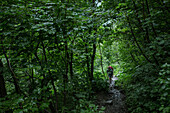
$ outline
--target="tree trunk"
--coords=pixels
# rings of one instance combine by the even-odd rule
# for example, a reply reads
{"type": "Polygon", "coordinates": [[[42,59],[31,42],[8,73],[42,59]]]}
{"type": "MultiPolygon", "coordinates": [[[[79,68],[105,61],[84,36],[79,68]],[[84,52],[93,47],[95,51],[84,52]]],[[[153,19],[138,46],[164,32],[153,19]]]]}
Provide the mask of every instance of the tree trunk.
{"type": "Polygon", "coordinates": [[[69,64],[70,66],[70,75],[72,79],[73,76],[73,51],[71,49],[70,60],[69,64]]]}
{"type": "Polygon", "coordinates": [[[90,81],[94,80],[93,79],[93,75],[94,67],[94,63],[96,51],[96,43],[95,45],[96,39],[93,45],[93,52],[91,60],[91,72],[90,81]]]}
{"type": "Polygon", "coordinates": [[[3,75],[3,64],[1,60],[0,61],[0,98],[2,98],[6,96],[7,95],[6,86],[5,88],[5,83],[3,75]]]}
{"type": "MultiPolygon", "coordinates": [[[[152,22],[150,23],[153,31],[156,37],[157,37],[157,33],[156,32],[152,22]]],[[[147,0],[146,1],[147,10],[150,18],[150,15],[151,17],[150,12],[148,2],[147,0]]]]}
{"type": "MultiPolygon", "coordinates": [[[[150,23],[152,28],[152,29],[155,36],[156,38],[158,36],[152,22],[150,23]]],[[[147,10],[150,18],[150,15],[151,17],[150,12],[148,2],[147,0],[146,1],[147,10]]],[[[156,54],[152,55],[155,61],[155,62],[159,67],[159,63],[156,57],[155,56],[155,55],[156,54]]],[[[157,50],[156,49],[156,51],[157,51],[157,50]]]]}
{"type": "Polygon", "coordinates": [[[99,43],[99,45],[100,56],[101,62],[101,66],[102,72],[105,78],[105,75],[103,67],[103,61],[101,48],[99,43]]]}
{"type": "Polygon", "coordinates": [[[135,55],[139,62],[141,61],[141,57],[140,59],[139,56],[141,54],[138,49],[136,52],[135,50],[135,55]]]}
{"type": "Polygon", "coordinates": [[[66,104],[66,87],[68,79],[68,66],[69,54],[68,53],[67,40],[65,36],[65,62],[66,60],[65,65],[65,74],[63,75],[64,85],[64,107],[66,104]]]}
{"type": "MultiPolygon", "coordinates": [[[[96,51],[96,37],[94,37],[93,44],[93,53],[91,57],[91,73],[90,80],[92,83],[93,78],[94,64],[95,57],[96,51]]],[[[95,7],[95,0],[93,0],[93,7],[95,7]]],[[[96,28],[94,27],[95,32],[96,30],[96,28]]],[[[91,32],[91,31],[90,30],[90,32],[91,32]]],[[[95,35],[94,34],[94,36],[95,36],[95,35]]]]}
{"type": "MultiPolygon", "coordinates": [[[[90,56],[86,55],[87,68],[87,73],[90,81],[90,77],[91,75],[90,74],[90,70],[89,57],[90,56]]],[[[87,55],[88,53],[88,47],[86,43],[85,45],[86,51],[85,49],[87,55]]]]}
{"type": "Polygon", "coordinates": [[[136,13],[136,17],[138,21],[139,25],[139,29],[143,31],[144,31],[143,27],[142,26],[141,21],[139,17],[137,8],[134,0],[132,0],[136,13]]]}
{"type": "Polygon", "coordinates": [[[14,81],[14,83],[15,89],[18,94],[22,93],[21,92],[20,88],[18,84],[18,81],[14,72],[12,68],[7,55],[6,56],[6,52],[3,46],[2,45],[4,55],[6,59],[8,66],[9,70],[11,71],[12,77],[14,81]]]}
{"type": "Polygon", "coordinates": [[[137,46],[146,60],[151,63],[151,62],[142,50],[140,46],[137,41],[135,36],[130,22],[128,18],[127,16],[127,18],[131,31],[131,33],[137,46]]]}
{"type": "MultiPolygon", "coordinates": [[[[65,107],[66,105],[66,99],[67,93],[66,89],[68,80],[68,69],[69,57],[68,48],[67,35],[66,36],[67,32],[66,29],[67,31],[67,27],[66,23],[63,23],[63,33],[65,48],[65,72],[63,76],[64,84],[64,89],[63,96],[64,94],[64,99],[63,102],[65,107]]],[[[64,16],[65,20],[67,16],[67,5],[66,3],[65,12],[65,18],[64,16]]],[[[69,0],[66,2],[69,3],[69,0]]],[[[62,1],[63,3],[63,0],[62,1]]]]}
{"type": "Polygon", "coordinates": [[[135,58],[132,53],[131,51],[130,53],[131,57],[134,62],[136,63],[137,62],[135,58]]]}
{"type": "Polygon", "coordinates": [[[49,71],[50,76],[51,80],[51,83],[54,91],[55,99],[55,109],[54,109],[56,113],[58,113],[58,98],[57,91],[55,87],[53,78],[52,78],[50,70],[49,71]]]}
{"type": "MultiPolygon", "coordinates": [[[[50,69],[48,70],[51,82],[54,92],[55,100],[55,108],[53,109],[54,108],[50,105],[52,110],[56,111],[54,112],[57,113],[58,113],[58,109],[57,111],[58,107],[57,103],[58,105],[58,100],[57,91],[55,87],[53,77],[52,77],[50,69]]],[[[42,41],[43,52],[45,59],[46,65],[48,63],[47,58],[45,47],[43,42],[42,41]]],[[[48,83],[48,82],[47,81],[47,83],[48,83]]],[[[46,85],[47,85],[47,84],[46,83],[46,85]]]]}

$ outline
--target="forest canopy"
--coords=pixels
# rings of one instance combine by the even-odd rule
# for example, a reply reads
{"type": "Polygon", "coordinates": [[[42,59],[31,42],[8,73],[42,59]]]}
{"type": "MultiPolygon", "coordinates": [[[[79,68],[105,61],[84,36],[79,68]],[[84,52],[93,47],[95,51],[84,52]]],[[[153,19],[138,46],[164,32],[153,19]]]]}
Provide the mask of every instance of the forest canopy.
{"type": "Polygon", "coordinates": [[[124,90],[126,95],[126,104],[129,112],[138,113],[159,112],[168,113],[170,110],[170,98],[169,94],[170,90],[170,51],[170,42],[169,38],[170,28],[169,24],[170,20],[170,4],[168,0],[3,0],[0,4],[0,112],[12,112],[16,113],[21,112],[40,112],[65,113],[69,112],[73,113],[78,112],[84,113],[95,112],[103,112],[105,108],[99,108],[93,101],[96,93],[102,91],[108,91],[107,75],[106,71],[107,67],[111,65],[114,69],[114,75],[120,79],[116,82],[116,86],[120,89],[124,90]]]}

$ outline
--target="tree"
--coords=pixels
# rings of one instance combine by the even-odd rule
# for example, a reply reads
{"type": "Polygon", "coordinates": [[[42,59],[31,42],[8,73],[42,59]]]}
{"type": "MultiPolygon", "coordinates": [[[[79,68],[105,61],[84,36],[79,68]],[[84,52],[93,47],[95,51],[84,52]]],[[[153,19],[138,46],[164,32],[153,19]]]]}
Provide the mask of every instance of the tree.
{"type": "Polygon", "coordinates": [[[7,95],[6,86],[5,88],[5,83],[3,75],[3,64],[1,60],[0,61],[0,93],[1,91],[0,96],[1,98],[6,96],[7,95]]]}

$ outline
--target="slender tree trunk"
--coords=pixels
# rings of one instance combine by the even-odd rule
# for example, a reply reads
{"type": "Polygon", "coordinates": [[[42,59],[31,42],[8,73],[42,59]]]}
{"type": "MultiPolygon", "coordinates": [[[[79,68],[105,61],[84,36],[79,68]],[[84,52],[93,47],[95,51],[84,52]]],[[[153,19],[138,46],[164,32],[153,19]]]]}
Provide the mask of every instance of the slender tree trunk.
{"type": "Polygon", "coordinates": [[[3,75],[3,64],[1,60],[0,61],[0,98],[2,98],[6,96],[7,95],[6,86],[5,88],[5,83],[3,75]]]}
{"type": "MultiPolygon", "coordinates": [[[[150,42],[149,36],[148,27],[145,28],[146,36],[144,36],[144,39],[145,43],[151,43],[150,42]]],[[[146,16],[145,15],[145,5],[143,0],[142,2],[142,6],[143,12],[142,10],[143,14],[143,18],[145,21],[146,16]]],[[[143,44],[145,45],[147,44],[143,44]]]]}
{"type": "MultiPolygon", "coordinates": [[[[94,80],[93,79],[93,75],[94,67],[94,63],[96,51],[96,44],[94,42],[93,47],[93,52],[91,62],[91,72],[90,81],[94,80]]],[[[95,41],[96,43],[96,40],[95,41]]]]}
{"type": "Polygon", "coordinates": [[[151,62],[142,50],[140,46],[137,41],[135,36],[130,22],[128,18],[127,18],[131,31],[131,33],[137,46],[146,60],[151,63],[151,62]]]}
{"type": "Polygon", "coordinates": [[[70,60],[70,64],[69,62],[70,68],[70,75],[72,79],[73,75],[73,51],[71,49],[70,60]]]}
{"type": "MultiPolygon", "coordinates": [[[[145,12],[145,3],[144,2],[146,1],[146,8],[150,18],[150,15],[151,17],[150,12],[148,2],[149,1],[145,0],[142,1],[143,13],[143,15],[144,21],[146,17],[145,12]]],[[[146,34],[146,38],[145,41],[146,39],[145,43],[151,43],[149,36],[149,34],[148,27],[145,28],[146,34]]],[[[152,22],[150,22],[150,24],[152,28],[153,32],[155,36],[156,38],[157,36],[157,34],[154,27],[152,22]]],[[[154,58],[156,64],[159,65],[159,63],[156,57],[155,58],[155,54],[151,56],[154,58]]],[[[144,44],[144,48],[145,46],[147,44],[144,44]]],[[[156,50],[155,50],[156,52],[158,51],[156,50]]],[[[144,35],[144,37],[145,37],[145,36],[144,35]]]]}
{"type": "MultiPolygon", "coordinates": [[[[155,37],[157,37],[158,36],[152,22],[150,24],[154,33],[155,37]]],[[[149,17],[151,17],[149,7],[148,1],[146,0],[147,12],[148,10],[149,17]]],[[[155,54],[151,56],[154,58],[156,64],[159,66],[159,63],[156,57],[155,58],[155,54]]],[[[155,51],[157,51],[156,49],[155,51]]]]}
{"type": "MultiPolygon", "coordinates": [[[[51,74],[51,72],[52,71],[48,70],[51,82],[54,92],[55,100],[55,108],[53,109],[52,107],[52,111],[53,110],[56,112],[54,113],[58,113],[58,109],[57,111],[58,108],[58,104],[57,106],[58,103],[58,100],[57,91],[55,87],[53,78],[51,74]]],[[[47,58],[45,47],[42,41],[43,52],[46,64],[48,63],[47,58]]]]}
{"type": "Polygon", "coordinates": [[[135,50],[135,55],[138,60],[139,61],[140,61],[142,60],[138,57],[141,53],[137,50],[137,53],[135,50]]]}
{"type": "MultiPolygon", "coordinates": [[[[0,98],[2,98],[6,96],[7,96],[7,91],[5,85],[5,81],[3,75],[3,64],[1,60],[0,61],[0,98]]],[[[12,113],[13,112],[12,109],[8,109],[8,110],[4,112],[6,113],[12,113]]],[[[22,106],[19,107],[22,108],[22,106]]],[[[8,100],[8,99],[7,98],[7,100],[8,100]]],[[[21,106],[21,103],[20,104],[21,106]]]]}
{"type": "Polygon", "coordinates": [[[57,91],[54,84],[54,81],[51,74],[50,69],[49,71],[50,76],[51,80],[51,83],[54,91],[55,99],[55,112],[58,113],[58,98],[57,91]]]}
{"type": "MultiPolygon", "coordinates": [[[[41,88],[42,88],[48,84],[48,81],[46,80],[46,76],[44,72],[42,75],[43,76],[43,80],[41,82],[41,88]]],[[[47,62],[47,60],[45,48],[43,41],[41,42],[43,49],[42,47],[43,51],[42,61],[43,63],[43,55],[44,57],[44,61],[47,62]]],[[[42,63],[39,65],[41,65],[41,69],[43,72],[44,68],[44,67],[42,63]]]]}
{"type": "MultiPolygon", "coordinates": [[[[66,23],[63,23],[63,35],[65,42],[64,40],[65,48],[65,62],[66,60],[65,65],[65,73],[63,77],[64,83],[64,92],[63,93],[64,97],[64,101],[63,99],[64,103],[64,105],[65,107],[67,102],[66,101],[67,93],[66,89],[68,80],[68,72],[69,68],[68,70],[69,57],[68,48],[67,35],[66,36],[67,32],[66,29],[67,31],[67,27],[66,23]]],[[[65,17],[64,18],[68,17],[67,16],[67,7],[68,7],[66,3],[65,12],[65,17]]],[[[69,3],[69,0],[67,0],[67,3],[69,3]]],[[[62,1],[63,3],[63,0],[62,1]]]]}
{"type": "Polygon", "coordinates": [[[31,76],[32,82],[34,85],[34,69],[32,67],[31,72],[31,76]]]}
{"type": "Polygon", "coordinates": [[[6,54],[5,48],[2,46],[3,50],[3,53],[6,59],[8,66],[8,67],[11,72],[13,80],[14,80],[14,84],[16,92],[19,94],[21,93],[20,87],[19,87],[17,78],[12,68],[7,55],[6,54]]]}
{"type": "MultiPolygon", "coordinates": [[[[68,79],[68,66],[69,58],[68,49],[67,45],[68,47],[67,43],[67,39],[65,38],[68,38],[64,36],[65,42],[64,40],[65,45],[64,49],[65,47],[65,55],[62,54],[60,55],[62,59],[64,65],[65,65],[65,71],[61,73],[63,73],[63,81],[64,85],[64,89],[63,96],[64,94],[63,102],[65,107],[66,103],[66,86],[68,79]]],[[[60,47],[59,48],[58,39],[59,38],[55,37],[55,42],[57,45],[58,50],[61,51],[62,51],[60,47]]],[[[63,32],[63,35],[65,35],[65,29],[63,32]]],[[[62,2],[64,1],[62,0],[61,0],[62,2]]],[[[60,69],[63,69],[64,70],[63,68],[60,69]]],[[[72,60],[71,61],[72,63],[72,60]]]]}
{"type": "Polygon", "coordinates": [[[137,62],[135,58],[132,53],[131,51],[130,54],[132,58],[132,60],[136,63],[137,62]]]}
{"type": "MultiPolygon", "coordinates": [[[[64,107],[66,104],[66,95],[67,97],[66,91],[66,87],[68,79],[68,64],[69,56],[68,52],[67,41],[65,41],[65,60],[66,58],[65,67],[65,73],[63,77],[64,81],[64,107]]],[[[68,40],[66,38],[65,36],[65,40],[68,40]]]]}
{"type": "Polygon", "coordinates": [[[161,5],[165,6],[165,8],[161,8],[161,11],[162,9],[164,16],[163,14],[164,21],[165,21],[168,26],[169,24],[168,18],[167,20],[165,14],[166,16],[166,10],[169,12],[169,8],[166,7],[164,1],[165,0],[161,0],[161,5]],[[168,9],[166,9],[166,8],[167,8],[168,9]]]}
{"type": "MultiPolygon", "coordinates": [[[[150,23],[153,31],[156,37],[157,37],[157,34],[152,22],[150,23]]],[[[151,17],[150,12],[148,2],[147,0],[146,1],[147,10],[150,18],[150,15],[151,17]]]]}
{"type": "MultiPolygon", "coordinates": [[[[86,55],[86,59],[87,67],[87,73],[90,80],[90,75],[91,77],[90,73],[90,70],[89,57],[90,56],[86,55]]],[[[87,44],[85,44],[86,52],[87,55],[88,53],[88,48],[87,44]]]]}
{"type": "MultiPolygon", "coordinates": [[[[131,51],[129,53],[132,59],[132,61],[136,63],[136,60],[131,51]]],[[[130,48],[130,45],[127,41],[127,47],[130,48]]]]}
{"type": "Polygon", "coordinates": [[[103,67],[103,62],[102,53],[100,45],[100,42],[99,45],[99,49],[100,53],[101,65],[102,72],[105,78],[105,75],[103,67]]]}
{"type": "Polygon", "coordinates": [[[70,60],[69,64],[70,68],[70,75],[72,79],[73,75],[73,58],[74,54],[72,48],[73,50],[74,41],[77,36],[78,32],[77,32],[74,37],[74,38],[71,42],[72,45],[71,46],[70,52],[71,50],[70,55],[70,60]]]}
{"type": "Polygon", "coordinates": [[[143,32],[145,30],[143,29],[141,21],[139,17],[137,8],[134,0],[132,0],[136,13],[136,17],[138,21],[139,25],[139,30],[140,28],[143,32]]]}
{"type": "MultiPolygon", "coordinates": [[[[12,75],[13,81],[14,79],[14,83],[15,89],[17,94],[21,94],[21,92],[20,87],[19,87],[17,78],[12,68],[8,57],[6,53],[5,49],[3,45],[3,42],[1,41],[3,52],[4,55],[6,59],[8,67],[12,75]]],[[[23,109],[22,102],[19,103],[20,109],[23,109]]]]}
{"type": "MultiPolygon", "coordinates": [[[[42,65],[42,62],[39,57],[38,58],[37,51],[40,43],[39,41],[35,49],[36,50],[34,54],[34,55],[36,58],[38,62],[41,67],[42,72],[44,68],[42,65]]],[[[40,75],[43,76],[43,80],[41,82],[41,87],[42,89],[45,84],[44,79],[45,81],[45,74],[44,73],[40,75]]],[[[44,46],[43,43],[42,45],[44,46]]],[[[44,50],[43,49],[43,51],[44,51],[44,50]]]]}
{"type": "MultiPolygon", "coordinates": [[[[94,64],[95,57],[96,51],[96,36],[93,41],[93,53],[91,57],[91,73],[90,80],[92,83],[93,78],[94,64]]],[[[95,7],[95,0],[93,0],[93,7],[95,7]]],[[[93,29],[96,31],[96,28],[93,29]]],[[[94,34],[94,36],[95,36],[95,35],[94,34]]]]}

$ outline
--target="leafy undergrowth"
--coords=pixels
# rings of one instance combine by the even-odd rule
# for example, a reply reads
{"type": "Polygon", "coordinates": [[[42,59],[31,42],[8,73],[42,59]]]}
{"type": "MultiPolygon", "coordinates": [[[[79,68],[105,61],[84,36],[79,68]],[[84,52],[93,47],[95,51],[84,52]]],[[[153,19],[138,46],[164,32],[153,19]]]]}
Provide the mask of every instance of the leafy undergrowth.
{"type": "Polygon", "coordinates": [[[132,75],[131,76],[126,74],[127,73],[122,73],[118,82],[117,81],[117,85],[122,87],[125,90],[126,94],[126,102],[128,109],[129,112],[132,113],[157,113],[159,112],[164,113],[168,113],[170,110],[170,96],[168,93],[170,90],[170,82],[169,71],[170,65],[166,64],[162,65],[161,69],[157,69],[153,66],[155,65],[147,64],[146,65],[140,66],[135,69],[135,73],[132,75]]]}
{"type": "MultiPolygon", "coordinates": [[[[90,93],[91,97],[90,95],[90,101],[88,97],[87,99],[88,96],[82,95],[84,94],[80,92],[80,93],[76,95],[76,96],[80,98],[77,105],[75,110],[71,110],[75,113],[75,112],[78,113],[103,113],[105,109],[105,107],[97,105],[94,100],[95,100],[95,96],[97,95],[95,95],[97,92],[106,91],[108,90],[108,84],[104,79],[100,78],[94,78],[92,85],[93,89],[90,93]]],[[[87,92],[83,92],[86,94],[87,94],[87,92]]]]}
{"type": "MultiPolygon", "coordinates": [[[[87,78],[74,78],[69,84],[68,88],[66,88],[67,92],[66,100],[66,104],[64,106],[63,97],[63,92],[59,92],[58,90],[58,112],[61,113],[66,113],[64,112],[71,113],[92,113],[96,112],[99,113],[103,113],[105,108],[103,107],[101,107],[95,104],[94,99],[94,92],[97,92],[107,90],[108,86],[108,83],[104,80],[99,78],[95,78],[93,81],[93,91],[88,85],[87,78]],[[76,83],[76,88],[75,86],[76,83]],[[82,82],[83,80],[83,84],[82,82]]],[[[39,112],[53,112],[50,108],[55,101],[55,97],[50,97],[53,99],[49,99],[50,96],[54,93],[53,90],[48,90],[47,88],[41,89],[38,88],[33,91],[32,95],[25,95],[10,94],[5,98],[1,98],[0,101],[0,112],[11,112],[15,113],[24,112],[30,112],[34,113],[39,112]],[[8,100],[6,99],[7,97],[8,99],[8,100]]],[[[57,86],[63,82],[59,82],[55,84],[57,86]]],[[[61,85],[59,88],[61,87],[61,91],[65,91],[64,90],[61,85]]]]}

